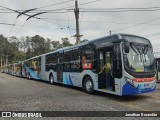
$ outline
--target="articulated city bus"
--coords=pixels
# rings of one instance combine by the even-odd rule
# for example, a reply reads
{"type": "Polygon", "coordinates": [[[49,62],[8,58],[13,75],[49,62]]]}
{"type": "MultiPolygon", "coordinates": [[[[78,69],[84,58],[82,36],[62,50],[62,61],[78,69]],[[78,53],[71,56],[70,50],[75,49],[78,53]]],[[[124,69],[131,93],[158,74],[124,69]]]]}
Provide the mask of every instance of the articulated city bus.
{"type": "Polygon", "coordinates": [[[18,62],[20,63],[15,63],[14,66],[14,70],[13,75],[20,77],[22,76],[22,62],[18,62]]]}
{"type": "Polygon", "coordinates": [[[26,77],[29,79],[33,79],[49,81],[51,84],[58,83],[74,86],[81,87],[88,93],[92,94],[95,90],[98,91],[109,93],[122,96],[127,95],[139,94],[154,91],[156,88],[156,67],[154,58],[152,45],[148,39],[139,36],[124,34],[116,34],[112,35],[103,37],[90,41],[85,42],[80,44],[69,47],[61,48],[49,53],[38,56],[22,62],[22,67],[21,72],[22,77],[26,77]]]}
{"type": "Polygon", "coordinates": [[[10,64],[7,68],[8,68],[8,72],[9,74],[14,75],[14,64],[10,64]]]}
{"type": "Polygon", "coordinates": [[[9,69],[9,66],[8,65],[4,65],[3,67],[3,71],[1,72],[8,73],[9,69]]]}

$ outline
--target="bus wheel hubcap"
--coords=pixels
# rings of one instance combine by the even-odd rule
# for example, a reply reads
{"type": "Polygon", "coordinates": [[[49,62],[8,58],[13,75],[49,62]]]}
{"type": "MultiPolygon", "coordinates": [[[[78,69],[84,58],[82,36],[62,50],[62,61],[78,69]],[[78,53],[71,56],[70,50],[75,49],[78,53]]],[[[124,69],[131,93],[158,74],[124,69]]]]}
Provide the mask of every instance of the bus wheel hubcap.
{"type": "Polygon", "coordinates": [[[51,75],[51,83],[53,83],[53,77],[51,75]]]}
{"type": "Polygon", "coordinates": [[[86,89],[89,91],[90,90],[92,86],[92,82],[91,81],[87,81],[86,84],[86,89]]]}

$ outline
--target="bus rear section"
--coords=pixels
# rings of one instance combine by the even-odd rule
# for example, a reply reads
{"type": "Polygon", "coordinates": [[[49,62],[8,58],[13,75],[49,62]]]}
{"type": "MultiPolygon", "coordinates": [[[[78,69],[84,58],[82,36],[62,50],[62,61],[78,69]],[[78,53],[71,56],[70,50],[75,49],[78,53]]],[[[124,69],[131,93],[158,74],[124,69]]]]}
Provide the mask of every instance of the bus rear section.
{"type": "Polygon", "coordinates": [[[30,79],[35,79],[39,80],[42,78],[40,77],[41,71],[41,57],[39,56],[32,58],[23,62],[22,69],[22,76],[27,78],[30,79]]]}

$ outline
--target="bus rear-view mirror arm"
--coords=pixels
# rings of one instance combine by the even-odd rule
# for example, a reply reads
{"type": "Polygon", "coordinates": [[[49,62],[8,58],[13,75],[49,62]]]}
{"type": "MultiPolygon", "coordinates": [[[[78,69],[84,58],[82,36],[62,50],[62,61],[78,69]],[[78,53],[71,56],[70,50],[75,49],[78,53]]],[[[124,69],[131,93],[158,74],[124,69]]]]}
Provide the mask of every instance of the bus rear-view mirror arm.
{"type": "Polygon", "coordinates": [[[129,42],[127,40],[124,44],[124,49],[125,53],[129,53],[129,42]]]}

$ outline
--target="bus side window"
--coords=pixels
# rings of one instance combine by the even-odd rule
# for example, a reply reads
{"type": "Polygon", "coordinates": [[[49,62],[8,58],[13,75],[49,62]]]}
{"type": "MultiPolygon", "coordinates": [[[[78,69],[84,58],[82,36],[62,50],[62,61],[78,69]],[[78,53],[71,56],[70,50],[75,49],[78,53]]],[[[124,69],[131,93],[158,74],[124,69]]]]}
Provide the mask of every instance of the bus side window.
{"type": "Polygon", "coordinates": [[[92,69],[94,64],[94,52],[93,48],[92,48],[88,46],[85,48],[84,49],[82,55],[82,68],[85,69],[92,69]]]}
{"type": "Polygon", "coordinates": [[[74,48],[71,52],[71,62],[70,60],[71,64],[71,69],[77,70],[80,69],[80,52],[79,48],[74,48]]]}
{"type": "Polygon", "coordinates": [[[68,52],[64,52],[64,56],[62,57],[64,57],[63,62],[64,66],[64,70],[70,70],[70,51],[66,51],[68,52]]]}

